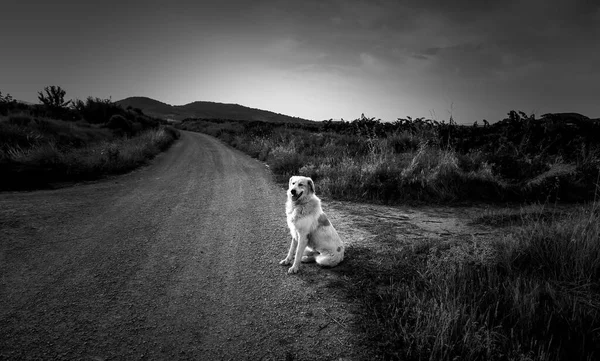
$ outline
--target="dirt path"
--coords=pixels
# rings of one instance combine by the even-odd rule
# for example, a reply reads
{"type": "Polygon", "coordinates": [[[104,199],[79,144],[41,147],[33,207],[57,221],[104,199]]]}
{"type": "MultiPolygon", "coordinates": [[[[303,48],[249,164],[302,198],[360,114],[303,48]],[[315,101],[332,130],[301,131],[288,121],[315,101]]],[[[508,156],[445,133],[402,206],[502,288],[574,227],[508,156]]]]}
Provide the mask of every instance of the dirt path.
{"type": "Polygon", "coordinates": [[[360,352],[352,348],[351,317],[343,297],[327,284],[339,278],[343,269],[323,270],[314,265],[305,265],[298,276],[287,276],[287,268],[276,264],[285,254],[288,241],[284,210],[284,190],[273,183],[264,165],[202,134],[183,132],[182,139],[147,167],[124,176],[63,189],[22,193],[0,193],[0,359],[71,359],[94,360],[126,359],[265,360],[319,360],[360,359],[360,352]]]}

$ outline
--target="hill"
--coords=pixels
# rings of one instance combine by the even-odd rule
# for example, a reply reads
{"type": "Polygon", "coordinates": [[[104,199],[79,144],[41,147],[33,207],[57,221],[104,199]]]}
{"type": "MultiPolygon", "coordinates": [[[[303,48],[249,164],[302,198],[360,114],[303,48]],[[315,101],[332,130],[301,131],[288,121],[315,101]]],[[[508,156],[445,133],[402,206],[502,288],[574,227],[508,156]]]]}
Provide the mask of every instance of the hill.
{"type": "Polygon", "coordinates": [[[232,104],[203,101],[197,101],[184,105],[171,105],[146,97],[131,97],[115,102],[125,108],[129,107],[141,109],[145,114],[169,120],[181,120],[189,118],[217,119],[240,120],[293,123],[306,122],[309,120],[289,116],[264,110],[251,108],[236,104],[232,104]]]}

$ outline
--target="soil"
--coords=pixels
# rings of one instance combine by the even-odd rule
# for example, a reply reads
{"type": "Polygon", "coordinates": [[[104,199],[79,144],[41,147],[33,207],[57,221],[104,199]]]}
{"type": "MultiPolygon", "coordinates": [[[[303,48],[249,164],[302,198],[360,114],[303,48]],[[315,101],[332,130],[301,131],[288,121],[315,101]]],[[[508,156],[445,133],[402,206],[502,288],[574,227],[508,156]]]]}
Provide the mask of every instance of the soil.
{"type": "MultiPolygon", "coordinates": [[[[333,286],[342,280],[353,259],[329,270],[313,264],[303,264],[298,275],[290,275],[278,262],[285,257],[290,242],[284,213],[285,189],[275,183],[266,165],[210,137],[199,133],[182,132],[182,138],[168,151],[158,156],[151,165],[125,175],[54,190],[0,193],[0,359],[76,359],[80,360],[155,359],[229,360],[370,360],[369,350],[364,349],[353,324],[357,315],[343,289],[333,286]]],[[[372,226],[382,221],[396,224],[404,237],[444,237],[458,234],[471,235],[488,231],[466,225],[470,214],[448,209],[414,209],[324,201],[323,208],[342,237],[349,244],[370,244],[372,226]]]]}

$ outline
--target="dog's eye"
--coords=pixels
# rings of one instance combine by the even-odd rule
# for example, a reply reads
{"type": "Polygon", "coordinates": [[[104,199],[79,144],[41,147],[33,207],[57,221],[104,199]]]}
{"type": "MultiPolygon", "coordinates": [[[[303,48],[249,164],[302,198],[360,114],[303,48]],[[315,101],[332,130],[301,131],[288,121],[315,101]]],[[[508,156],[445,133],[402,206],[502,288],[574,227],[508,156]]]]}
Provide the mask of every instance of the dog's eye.
{"type": "Polygon", "coordinates": [[[298,184],[298,186],[303,186],[303,184],[298,184]]]}

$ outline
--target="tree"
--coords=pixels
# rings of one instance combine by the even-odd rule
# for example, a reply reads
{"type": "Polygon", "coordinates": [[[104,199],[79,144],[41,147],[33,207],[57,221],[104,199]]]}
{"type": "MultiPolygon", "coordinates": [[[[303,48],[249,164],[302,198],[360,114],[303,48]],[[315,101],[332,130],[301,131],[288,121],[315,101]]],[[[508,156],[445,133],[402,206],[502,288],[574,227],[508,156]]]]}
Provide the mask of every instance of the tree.
{"type": "Polygon", "coordinates": [[[87,122],[95,124],[104,123],[108,121],[112,115],[119,114],[123,115],[126,113],[122,108],[111,101],[111,99],[102,99],[97,97],[95,98],[90,96],[84,101],[77,99],[72,103],[73,109],[77,111],[87,122]]]}
{"type": "Polygon", "coordinates": [[[14,103],[16,102],[10,94],[8,92],[7,94],[3,96],[1,91],[0,93],[0,103],[14,103]]]}
{"type": "Polygon", "coordinates": [[[54,86],[47,86],[44,88],[45,96],[42,92],[38,92],[38,99],[47,107],[52,110],[57,110],[66,108],[71,102],[71,100],[65,102],[64,97],[67,92],[60,87],[52,85],[54,86]]]}
{"type": "Polygon", "coordinates": [[[0,115],[7,115],[9,110],[13,108],[16,104],[16,100],[9,94],[3,95],[0,91],[0,115]]]}

